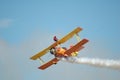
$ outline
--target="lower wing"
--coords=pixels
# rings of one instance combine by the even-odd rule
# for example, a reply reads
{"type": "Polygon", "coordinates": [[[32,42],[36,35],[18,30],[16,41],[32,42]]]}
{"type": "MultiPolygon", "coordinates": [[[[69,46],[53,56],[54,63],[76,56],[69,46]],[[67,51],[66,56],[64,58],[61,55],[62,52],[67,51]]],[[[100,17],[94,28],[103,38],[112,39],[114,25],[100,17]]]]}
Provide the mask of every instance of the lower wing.
{"type": "Polygon", "coordinates": [[[39,67],[38,68],[42,70],[43,70],[54,64],[56,64],[59,60],[56,58],[53,59],[39,67]]]}

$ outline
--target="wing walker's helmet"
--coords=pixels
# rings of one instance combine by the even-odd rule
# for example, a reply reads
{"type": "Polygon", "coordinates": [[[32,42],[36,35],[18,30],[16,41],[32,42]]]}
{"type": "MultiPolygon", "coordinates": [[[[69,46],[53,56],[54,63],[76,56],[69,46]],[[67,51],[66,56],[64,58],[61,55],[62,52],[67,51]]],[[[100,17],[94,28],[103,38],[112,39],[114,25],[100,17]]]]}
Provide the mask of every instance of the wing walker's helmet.
{"type": "Polygon", "coordinates": [[[58,39],[55,35],[53,38],[54,41],[58,41],[58,39]]]}

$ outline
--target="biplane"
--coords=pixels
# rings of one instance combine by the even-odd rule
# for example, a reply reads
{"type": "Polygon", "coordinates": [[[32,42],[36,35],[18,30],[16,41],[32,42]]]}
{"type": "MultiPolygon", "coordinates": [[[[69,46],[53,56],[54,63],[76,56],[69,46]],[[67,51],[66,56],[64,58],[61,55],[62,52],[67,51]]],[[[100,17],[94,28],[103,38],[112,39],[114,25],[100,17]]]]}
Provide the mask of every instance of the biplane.
{"type": "Polygon", "coordinates": [[[88,40],[86,39],[82,39],[81,41],[79,34],[78,33],[83,29],[79,27],[78,27],[71,32],[62,38],[63,39],[58,40],[55,35],[54,40],[55,42],[51,45],[45,49],[43,50],[31,57],[32,60],[37,60],[38,59],[42,62],[44,63],[39,67],[38,68],[42,70],[43,70],[54,64],[56,64],[59,60],[60,62],[60,58],[63,57],[65,58],[70,57],[77,56],[79,51],[85,47],[82,46],[88,42],[88,40]],[[78,41],[78,43],[72,46],[68,49],[64,48],[66,47],[61,47],[61,44],[65,43],[67,41],[74,36],[76,36],[76,38],[78,41]],[[48,53],[49,52],[54,55],[54,58],[51,60],[45,63],[41,58],[42,56],[48,53]]]}

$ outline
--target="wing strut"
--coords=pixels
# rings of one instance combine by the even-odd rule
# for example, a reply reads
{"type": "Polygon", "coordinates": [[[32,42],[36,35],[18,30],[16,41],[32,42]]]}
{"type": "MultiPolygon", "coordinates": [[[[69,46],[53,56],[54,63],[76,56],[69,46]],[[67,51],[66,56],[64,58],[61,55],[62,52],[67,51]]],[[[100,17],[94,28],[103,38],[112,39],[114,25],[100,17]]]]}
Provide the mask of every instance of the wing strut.
{"type": "Polygon", "coordinates": [[[40,57],[39,59],[41,64],[45,63],[44,62],[40,57]]]}
{"type": "Polygon", "coordinates": [[[76,33],[75,36],[78,42],[80,41],[80,37],[78,33],[76,33]]]}

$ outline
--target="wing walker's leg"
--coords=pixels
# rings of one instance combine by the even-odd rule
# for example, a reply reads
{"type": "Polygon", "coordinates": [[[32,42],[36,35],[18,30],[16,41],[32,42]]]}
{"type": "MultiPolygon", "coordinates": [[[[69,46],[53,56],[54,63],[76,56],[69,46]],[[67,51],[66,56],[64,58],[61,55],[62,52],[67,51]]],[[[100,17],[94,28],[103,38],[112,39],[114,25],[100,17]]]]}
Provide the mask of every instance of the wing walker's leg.
{"type": "Polygon", "coordinates": [[[80,41],[80,37],[78,33],[76,34],[75,35],[78,42],[80,41]]]}
{"type": "Polygon", "coordinates": [[[58,43],[57,46],[60,47],[62,46],[58,43]]]}
{"type": "Polygon", "coordinates": [[[41,64],[45,63],[44,62],[40,57],[39,59],[41,64]]]}

